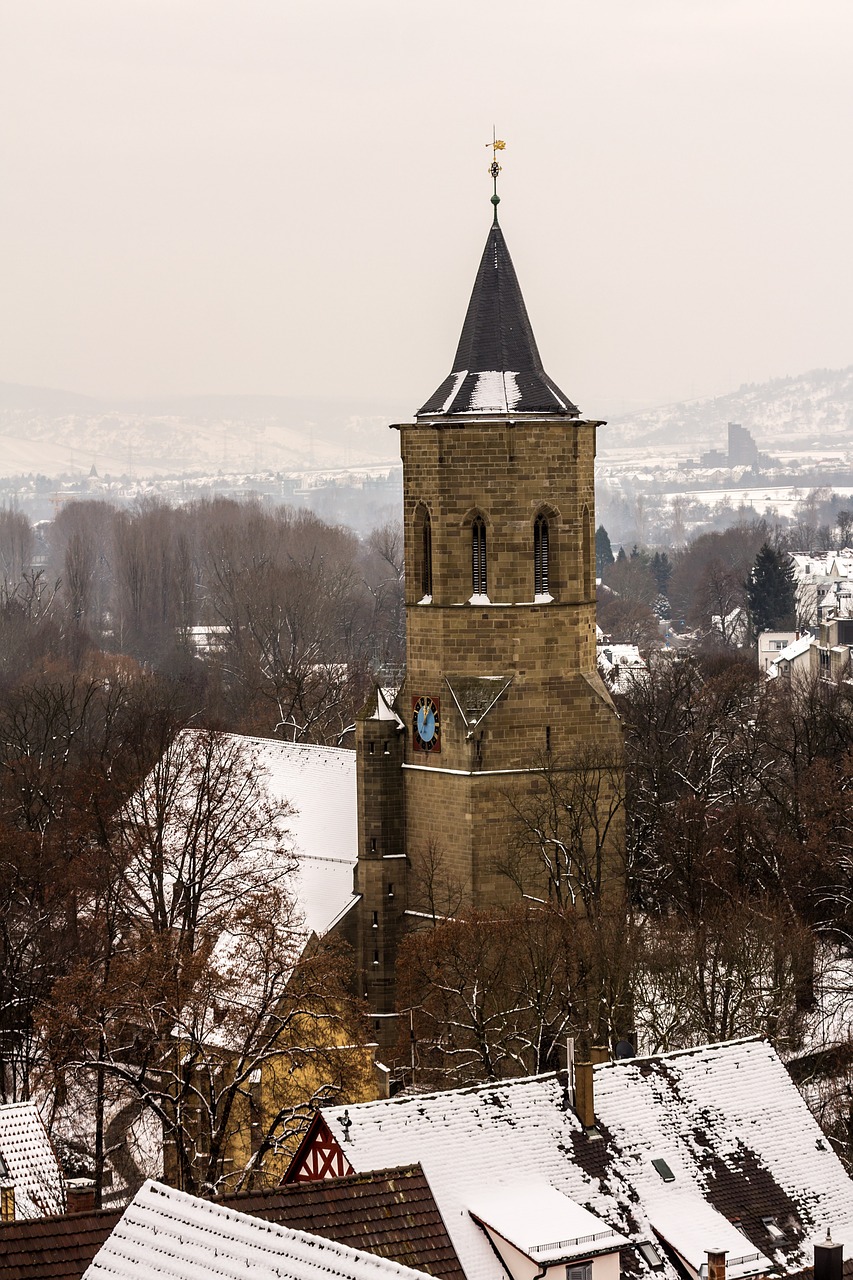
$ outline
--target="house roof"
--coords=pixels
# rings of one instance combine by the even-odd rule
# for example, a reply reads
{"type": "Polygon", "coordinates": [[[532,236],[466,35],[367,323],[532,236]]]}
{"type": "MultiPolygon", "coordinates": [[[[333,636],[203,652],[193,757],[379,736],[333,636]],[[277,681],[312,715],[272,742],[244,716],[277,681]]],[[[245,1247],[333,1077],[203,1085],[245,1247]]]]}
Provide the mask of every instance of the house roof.
{"type": "Polygon", "coordinates": [[[141,1274],[178,1280],[243,1280],[248,1273],[256,1280],[329,1280],[330,1273],[338,1280],[423,1280],[423,1273],[329,1239],[284,1227],[148,1180],[134,1198],[85,1273],[87,1280],[134,1280],[141,1274]]]}
{"type": "MultiPolygon", "coordinates": [[[[307,931],[321,933],[353,902],[352,875],[358,852],[355,751],[224,733],[222,738],[244,746],[251,754],[254,770],[263,775],[272,804],[288,803],[291,809],[284,822],[298,865],[292,884],[293,894],[304,916],[307,931]]],[[[257,840],[260,855],[265,837],[262,831],[257,840]]],[[[190,736],[200,731],[184,730],[181,736],[190,736]]]]}
{"type": "MultiPolygon", "coordinates": [[[[355,1247],[445,1280],[464,1280],[462,1269],[422,1170],[418,1165],[397,1169],[226,1196],[219,1202],[240,1212],[355,1247]]],[[[79,1280],[122,1215],[111,1209],[5,1224],[0,1231],[0,1274],[4,1280],[79,1280]]]]}
{"type": "Polygon", "coordinates": [[[31,1101],[0,1105],[0,1154],[5,1170],[0,1165],[0,1181],[13,1182],[15,1189],[15,1218],[32,1218],[47,1214],[61,1213],[64,1208],[64,1191],[61,1171],[47,1132],[36,1107],[31,1101]]]}
{"type": "Polygon", "coordinates": [[[500,225],[495,222],[490,228],[472,292],[451,372],[418,412],[417,417],[472,415],[485,416],[532,413],[578,418],[579,410],[545,373],[516,274],[500,225]]]}
{"type": "Polygon", "coordinates": [[[464,1280],[464,1274],[421,1166],[416,1165],[321,1181],[293,1183],[271,1191],[251,1192],[227,1198],[229,1206],[350,1245],[446,1280],[464,1280]]]}
{"type": "MultiPolygon", "coordinates": [[[[420,1160],[469,1280],[498,1280],[502,1273],[487,1240],[469,1215],[484,1187],[545,1181],[635,1243],[659,1239],[669,1227],[669,1207],[679,1204],[680,1224],[690,1232],[689,1250],[717,1248],[713,1227],[738,1221],[745,1239],[743,1253],[763,1254],[784,1272],[795,1271],[811,1263],[811,1241],[831,1228],[833,1237],[853,1246],[853,1186],[770,1044],[752,1039],[594,1067],[598,1136],[586,1133],[569,1104],[566,1088],[554,1074],[424,1096],[403,1097],[349,1106],[349,1129],[341,1124],[344,1108],[328,1108],[323,1114],[353,1168],[362,1170],[394,1161],[420,1160]],[[763,1220],[774,1219],[784,1237],[775,1241],[763,1220]],[[652,1163],[664,1161],[670,1181],[652,1163]]],[[[764,1266],[760,1259],[737,1274],[754,1274],[764,1266]]],[[[636,1270],[643,1273],[647,1264],[635,1257],[636,1270]]]]}

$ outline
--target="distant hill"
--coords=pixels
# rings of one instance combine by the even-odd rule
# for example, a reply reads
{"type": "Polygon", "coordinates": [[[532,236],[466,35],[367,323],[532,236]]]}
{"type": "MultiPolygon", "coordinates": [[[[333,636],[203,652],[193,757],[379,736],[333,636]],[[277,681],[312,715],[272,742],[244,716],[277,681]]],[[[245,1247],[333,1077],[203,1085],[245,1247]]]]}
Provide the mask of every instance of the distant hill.
{"type": "Polygon", "coordinates": [[[206,396],[139,399],[100,399],[62,391],[0,383],[0,475],[36,472],[55,474],[72,470],[87,472],[94,461],[101,473],[145,475],[259,469],[286,470],[390,463],[399,460],[399,440],[387,425],[398,418],[392,404],[270,396],[206,396]]]}
{"type": "Polygon", "coordinates": [[[759,384],[743,384],[738,390],[725,395],[675,403],[612,418],[601,434],[600,451],[630,447],[661,447],[692,455],[711,447],[726,448],[726,423],[735,420],[751,431],[762,451],[771,454],[786,449],[841,448],[853,444],[853,365],[841,370],[820,369],[759,384]]]}

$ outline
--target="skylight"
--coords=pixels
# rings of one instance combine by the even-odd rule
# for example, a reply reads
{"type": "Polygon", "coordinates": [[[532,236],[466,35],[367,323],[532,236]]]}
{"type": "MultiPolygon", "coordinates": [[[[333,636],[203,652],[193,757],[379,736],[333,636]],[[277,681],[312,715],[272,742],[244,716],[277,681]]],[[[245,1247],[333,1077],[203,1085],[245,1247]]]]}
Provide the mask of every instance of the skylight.
{"type": "Polygon", "coordinates": [[[675,1176],[667,1162],[661,1158],[656,1158],[650,1161],[664,1182],[671,1182],[675,1181],[675,1176]]]}
{"type": "Polygon", "coordinates": [[[775,1218],[769,1216],[762,1218],[762,1223],[773,1241],[782,1241],[786,1238],[785,1233],[779,1226],[775,1218]]]}
{"type": "Polygon", "coordinates": [[[653,1268],[658,1269],[663,1266],[663,1259],[659,1251],[653,1244],[646,1242],[641,1242],[637,1246],[639,1252],[646,1262],[653,1268]]]}

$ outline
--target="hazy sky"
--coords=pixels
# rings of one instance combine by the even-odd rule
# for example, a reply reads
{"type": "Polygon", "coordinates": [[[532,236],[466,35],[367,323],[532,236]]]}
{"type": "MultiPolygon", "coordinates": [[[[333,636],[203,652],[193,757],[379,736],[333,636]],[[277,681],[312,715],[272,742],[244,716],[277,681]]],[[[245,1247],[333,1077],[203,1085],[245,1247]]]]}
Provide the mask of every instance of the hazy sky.
{"type": "Polygon", "coordinates": [[[501,219],[548,371],[587,413],[726,390],[742,382],[853,362],[853,3],[849,0],[165,0],[0,0],[0,379],[102,394],[227,392],[370,397],[410,415],[448,372],[491,214],[487,143],[494,123],[504,140],[501,219]]]}

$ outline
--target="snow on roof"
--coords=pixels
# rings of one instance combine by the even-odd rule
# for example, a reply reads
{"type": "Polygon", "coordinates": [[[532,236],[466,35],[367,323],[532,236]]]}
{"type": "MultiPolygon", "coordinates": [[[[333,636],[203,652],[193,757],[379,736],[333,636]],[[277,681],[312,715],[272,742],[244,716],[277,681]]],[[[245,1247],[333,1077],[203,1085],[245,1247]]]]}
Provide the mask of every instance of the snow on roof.
{"type": "Polygon", "coordinates": [[[391,721],[396,723],[399,728],[404,728],[403,722],[392,706],[399,690],[392,688],[384,688],[377,685],[376,690],[377,705],[374,713],[368,718],[380,721],[391,721]]]}
{"type": "Polygon", "coordinates": [[[357,859],[356,755],[352,750],[247,737],[259,766],[266,774],[271,799],[289,802],[293,812],[285,819],[290,839],[299,861],[296,896],[309,930],[322,933],[352,900],[352,871],[357,859]]]}
{"type": "Polygon", "coordinates": [[[658,1201],[649,1206],[649,1217],[656,1231],[688,1264],[696,1272],[705,1275],[707,1271],[707,1253],[709,1249],[726,1252],[726,1275],[729,1280],[740,1280],[744,1277],[767,1273],[772,1264],[730,1221],[704,1201],[676,1193],[660,1197],[658,1201]]]}
{"type": "Polygon", "coordinates": [[[490,1189],[477,1196],[468,1205],[469,1212],[487,1227],[491,1228],[516,1248],[542,1266],[548,1262],[616,1250],[627,1241],[622,1235],[612,1230],[607,1224],[546,1182],[529,1181],[490,1189]]]}
{"type": "Polygon", "coordinates": [[[425,1280],[424,1273],[362,1251],[301,1231],[288,1229],[151,1181],[145,1182],[84,1274],[84,1280],[135,1280],[141,1275],[179,1280],[243,1280],[248,1274],[256,1280],[375,1280],[425,1280]]]}
{"type": "Polygon", "coordinates": [[[633,1241],[654,1239],[651,1214],[671,1193],[696,1207],[697,1235],[706,1250],[718,1247],[714,1237],[705,1238],[704,1204],[725,1214],[724,1194],[736,1194],[744,1219],[750,1210],[755,1248],[767,1253],[783,1271],[794,1271],[812,1262],[806,1240],[831,1227],[833,1236],[853,1247],[853,1186],[771,1046],[760,1040],[729,1042],[661,1056],[599,1065],[594,1068],[595,1108],[602,1138],[588,1136],[568,1103],[560,1079],[551,1074],[425,1096],[403,1097],[349,1106],[348,1132],[341,1124],[343,1106],[322,1113],[356,1172],[419,1161],[423,1166],[469,1280],[500,1280],[502,1270],[487,1240],[468,1215],[486,1184],[498,1188],[545,1181],[633,1241]],[[782,1213],[783,1206],[792,1223],[781,1243],[774,1245],[760,1219],[782,1213]],[[664,1159],[675,1177],[666,1185],[652,1161],[664,1159]]]}
{"type": "Polygon", "coordinates": [[[0,1106],[0,1153],[6,1172],[0,1172],[0,1182],[11,1182],[15,1189],[15,1218],[32,1218],[64,1212],[64,1192],[61,1171],[54,1151],[36,1106],[31,1101],[0,1106]]]}
{"type": "Polygon", "coordinates": [[[768,679],[777,678],[779,671],[778,664],[782,661],[795,661],[810,650],[813,640],[812,634],[806,633],[778,652],[774,660],[770,665],[767,673],[768,679]]]}

